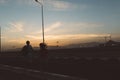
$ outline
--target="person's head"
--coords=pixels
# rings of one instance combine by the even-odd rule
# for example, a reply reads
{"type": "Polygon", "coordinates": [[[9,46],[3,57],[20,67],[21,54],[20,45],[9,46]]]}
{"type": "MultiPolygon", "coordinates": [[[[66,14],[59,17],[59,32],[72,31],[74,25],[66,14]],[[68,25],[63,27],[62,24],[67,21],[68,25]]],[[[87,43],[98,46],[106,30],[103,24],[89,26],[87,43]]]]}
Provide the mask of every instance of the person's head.
{"type": "Polygon", "coordinates": [[[40,42],[39,46],[43,46],[45,44],[41,43],[40,42]]]}
{"type": "Polygon", "coordinates": [[[47,47],[48,46],[44,43],[40,43],[39,45],[41,49],[46,49],[47,47]]]}
{"type": "Polygon", "coordinates": [[[30,43],[30,41],[26,41],[26,44],[29,45],[30,43]]]}

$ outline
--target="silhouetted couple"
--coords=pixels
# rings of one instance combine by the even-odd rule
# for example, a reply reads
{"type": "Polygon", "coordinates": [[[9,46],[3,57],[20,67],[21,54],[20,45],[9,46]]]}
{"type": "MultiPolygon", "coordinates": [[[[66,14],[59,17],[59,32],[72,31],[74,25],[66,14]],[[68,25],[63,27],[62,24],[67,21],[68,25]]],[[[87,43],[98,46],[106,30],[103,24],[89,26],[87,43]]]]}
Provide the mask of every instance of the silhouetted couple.
{"type": "MultiPolygon", "coordinates": [[[[26,45],[22,48],[22,53],[25,58],[29,61],[32,62],[34,57],[33,51],[34,51],[31,45],[30,46],[30,41],[26,41],[26,45]]],[[[39,57],[42,62],[46,61],[48,57],[47,46],[45,43],[41,43],[39,44],[40,50],[40,51],[38,55],[36,56],[40,56],[39,57]]]]}

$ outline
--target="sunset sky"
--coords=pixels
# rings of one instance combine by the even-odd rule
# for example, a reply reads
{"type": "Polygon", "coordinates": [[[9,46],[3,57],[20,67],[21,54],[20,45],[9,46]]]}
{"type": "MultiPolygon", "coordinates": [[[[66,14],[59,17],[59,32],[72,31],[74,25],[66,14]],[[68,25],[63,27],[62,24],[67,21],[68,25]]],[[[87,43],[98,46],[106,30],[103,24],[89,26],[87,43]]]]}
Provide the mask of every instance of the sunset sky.
{"type": "MultiPolygon", "coordinates": [[[[81,43],[93,41],[97,42],[102,41],[104,41],[104,37],[107,36],[111,35],[113,40],[118,41],[120,41],[120,0],[44,0],[44,12],[45,32],[45,42],[49,45],[54,45],[58,44],[55,42],[59,41],[59,45],[65,45],[75,43],[81,43]]],[[[2,28],[2,46],[8,48],[16,47],[20,47],[24,45],[26,40],[30,40],[32,45],[35,46],[33,47],[38,46],[39,43],[42,42],[41,23],[41,6],[33,0],[0,0],[0,25],[2,28]]]]}

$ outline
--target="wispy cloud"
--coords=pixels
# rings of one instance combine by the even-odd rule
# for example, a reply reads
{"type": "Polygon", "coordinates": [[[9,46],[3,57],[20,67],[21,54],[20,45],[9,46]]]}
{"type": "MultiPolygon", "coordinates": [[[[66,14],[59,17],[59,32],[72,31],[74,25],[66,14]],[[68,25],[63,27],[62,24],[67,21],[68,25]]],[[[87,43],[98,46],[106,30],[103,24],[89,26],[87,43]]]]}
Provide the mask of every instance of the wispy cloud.
{"type": "Polygon", "coordinates": [[[61,22],[62,26],[62,27],[55,30],[56,31],[51,32],[51,34],[72,34],[76,33],[74,34],[79,33],[89,33],[90,30],[99,29],[101,27],[105,26],[105,24],[103,23],[89,22],[68,22],[70,23],[61,22]]]}
{"type": "Polygon", "coordinates": [[[50,5],[51,9],[56,10],[65,10],[69,9],[76,8],[76,5],[66,1],[56,0],[46,0],[45,2],[49,7],[50,5]]]}
{"type": "Polygon", "coordinates": [[[5,36],[1,36],[1,39],[5,39],[6,37],[5,36]]]}
{"type": "Polygon", "coordinates": [[[8,40],[8,43],[20,43],[18,44],[22,43],[25,43],[25,40],[22,38],[21,37],[18,41],[18,39],[14,39],[8,40]]]}
{"type": "MultiPolygon", "coordinates": [[[[92,23],[88,22],[75,22],[67,23],[59,21],[57,22],[56,22],[50,25],[47,25],[49,26],[45,28],[45,33],[46,35],[55,34],[71,34],[81,31],[85,33],[87,33],[85,31],[89,29],[97,28],[102,27],[105,25],[101,23],[97,23],[91,22],[92,23]]],[[[41,31],[35,31],[30,34],[32,35],[40,35],[41,33],[41,31]]]]}
{"type": "Polygon", "coordinates": [[[13,3],[24,5],[22,4],[29,5],[30,5],[34,3],[36,1],[32,0],[0,0],[0,4],[7,4],[13,2],[11,3],[15,2],[13,3]]]}
{"type": "MultiPolygon", "coordinates": [[[[49,25],[45,28],[45,32],[48,32],[53,31],[53,30],[58,28],[62,26],[62,23],[58,21],[59,22],[52,23],[54,24],[49,25]]],[[[40,34],[42,32],[38,31],[36,31],[31,34],[40,34]]]]}
{"type": "Polygon", "coordinates": [[[34,0],[17,0],[15,1],[19,4],[24,4],[31,5],[36,1],[34,0]]]}
{"type": "Polygon", "coordinates": [[[32,39],[40,39],[40,36],[30,35],[25,35],[25,37],[32,39]]]}
{"type": "MultiPolygon", "coordinates": [[[[49,40],[54,40],[58,39],[56,40],[63,39],[67,39],[65,40],[69,39],[67,40],[72,39],[70,40],[77,39],[84,39],[91,38],[95,38],[107,36],[110,34],[65,34],[63,35],[46,35],[45,38],[49,40]]],[[[26,37],[34,39],[41,39],[40,36],[30,35],[26,35],[26,37]]]]}
{"type": "MultiPolygon", "coordinates": [[[[58,11],[65,10],[69,10],[77,8],[82,9],[84,9],[89,6],[82,4],[80,4],[78,5],[74,3],[69,2],[69,1],[55,0],[44,0],[43,3],[45,7],[46,5],[47,9],[58,11]]],[[[36,4],[35,0],[13,0],[15,1],[11,0],[0,0],[0,4],[10,3],[13,2],[17,4],[24,5],[35,5],[36,4]]],[[[38,0],[41,1],[43,0],[38,0]]]]}
{"type": "Polygon", "coordinates": [[[74,23],[65,23],[64,25],[70,26],[73,27],[73,26],[76,27],[80,27],[85,28],[88,27],[86,28],[96,27],[100,27],[105,25],[102,23],[90,22],[74,22],[76,23],[72,22],[74,23]]]}
{"type": "Polygon", "coordinates": [[[9,29],[11,30],[8,31],[13,32],[22,32],[23,31],[23,27],[24,27],[23,23],[19,22],[15,22],[14,24],[13,22],[8,24],[10,25],[9,29]]]}
{"type": "Polygon", "coordinates": [[[0,4],[4,4],[9,0],[0,0],[0,4]]]}
{"type": "MultiPolygon", "coordinates": [[[[52,44],[56,41],[60,40],[61,41],[65,44],[69,43],[70,41],[70,43],[74,42],[72,43],[77,42],[84,42],[88,40],[88,42],[90,38],[91,39],[96,40],[93,38],[97,38],[96,39],[100,37],[103,37],[108,35],[110,34],[98,34],[92,33],[94,34],[90,33],[92,34],[84,34],[80,33],[76,34],[78,33],[72,34],[76,31],[75,30],[81,31],[80,30],[88,28],[86,29],[89,29],[103,26],[105,25],[101,23],[87,22],[77,22],[73,23],[75,22],[68,23],[57,21],[59,22],[52,23],[54,24],[48,25],[50,26],[46,28],[45,31],[47,34],[45,34],[45,41],[46,39],[47,43],[51,43],[52,44]],[[69,31],[71,32],[73,33],[69,33],[69,31]]],[[[41,32],[34,31],[36,32],[33,34],[31,34],[25,35],[26,38],[34,40],[42,40],[42,36],[40,36],[41,32]]]]}
{"type": "Polygon", "coordinates": [[[53,30],[61,26],[63,24],[61,22],[57,22],[51,25],[51,26],[46,29],[45,28],[45,32],[48,32],[53,30]]]}

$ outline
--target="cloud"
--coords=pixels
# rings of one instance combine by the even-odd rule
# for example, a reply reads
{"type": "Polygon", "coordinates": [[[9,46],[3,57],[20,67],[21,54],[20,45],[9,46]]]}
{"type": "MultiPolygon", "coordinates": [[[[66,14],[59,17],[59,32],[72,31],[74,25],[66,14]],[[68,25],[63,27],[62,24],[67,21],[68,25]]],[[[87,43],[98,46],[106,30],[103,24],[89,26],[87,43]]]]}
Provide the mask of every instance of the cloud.
{"type": "Polygon", "coordinates": [[[58,11],[67,10],[75,10],[73,9],[83,10],[89,8],[90,6],[86,4],[80,3],[72,3],[71,1],[63,0],[65,1],[61,0],[45,0],[44,2],[46,7],[46,5],[52,10],[58,11]]]}
{"type": "MultiPolygon", "coordinates": [[[[59,39],[57,40],[62,39],[67,39],[65,40],[70,39],[81,39],[94,38],[107,36],[110,34],[65,34],[63,35],[46,35],[45,38],[49,40],[54,40],[59,39]]],[[[26,37],[34,39],[41,39],[40,36],[30,35],[26,35],[26,37]]]]}
{"type": "MultiPolygon", "coordinates": [[[[47,32],[53,31],[53,30],[58,28],[62,26],[62,23],[58,21],[59,22],[52,23],[54,24],[49,25],[44,29],[46,33],[47,32]],[[48,26],[49,26],[49,27],[48,28],[48,26]]],[[[42,32],[38,31],[36,31],[31,34],[40,34],[42,32]]]]}
{"type": "Polygon", "coordinates": [[[77,27],[88,28],[95,27],[101,27],[105,25],[102,23],[89,22],[74,22],[76,23],[72,22],[74,23],[65,23],[63,24],[71,27],[75,26],[73,27],[77,27]]]}
{"type": "MultiPolygon", "coordinates": [[[[56,22],[50,25],[47,26],[50,26],[46,28],[45,31],[46,32],[48,33],[55,30],[56,29],[62,26],[62,23],[60,22],[56,22]]],[[[34,39],[41,39],[41,37],[39,35],[43,32],[39,31],[36,31],[32,33],[24,36],[27,38],[34,39]]]]}
{"type": "Polygon", "coordinates": [[[56,0],[48,0],[45,2],[47,6],[48,5],[50,7],[52,8],[50,9],[57,10],[65,10],[73,8],[77,8],[75,7],[77,6],[71,3],[66,1],[56,0]]]}
{"type": "Polygon", "coordinates": [[[51,26],[46,29],[45,28],[45,32],[48,32],[53,30],[61,26],[63,24],[61,22],[57,22],[51,25],[51,26]]]}
{"type": "Polygon", "coordinates": [[[4,4],[9,0],[0,0],[0,4],[4,4]]]}
{"type": "Polygon", "coordinates": [[[1,39],[5,39],[6,37],[5,36],[1,36],[1,39]]]}
{"type": "Polygon", "coordinates": [[[46,36],[47,38],[52,39],[82,39],[91,38],[100,37],[108,35],[109,34],[66,34],[62,35],[50,35],[46,36]]]}
{"type": "Polygon", "coordinates": [[[19,4],[24,4],[31,5],[36,1],[34,0],[17,0],[15,1],[19,4]]]}
{"type": "MultiPolygon", "coordinates": [[[[91,30],[94,29],[101,27],[102,27],[105,25],[101,23],[97,23],[91,22],[92,23],[88,22],[71,22],[67,23],[59,21],[58,22],[52,23],[52,24],[45,27],[45,35],[49,35],[52,34],[50,35],[55,34],[74,34],[78,33],[76,34],[81,33],[90,33],[85,31],[89,29],[91,30]]],[[[29,34],[34,35],[38,35],[42,34],[42,31],[38,30],[40,31],[35,31],[29,34]]]]}
{"type": "MultiPolygon", "coordinates": [[[[58,40],[68,43],[71,41],[72,44],[72,41],[80,42],[80,41],[82,42],[89,41],[89,39],[91,39],[96,40],[93,38],[97,38],[96,39],[100,37],[103,37],[108,35],[110,34],[100,34],[92,33],[94,34],[90,33],[91,34],[83,33],[85,34],[79,33],[81,29],[82,30],[85,29],[86,31],[86,27],[88,29],[104,26],[105,25],[101,23],[87,22],[74,22],[68,23],[57,21],[59,22],[56,22],[50,25],[47,25],[50,27],[46,27],[45,30],[46,34],[45,32],[45,42],[46,40],[49,44],[49,42],[53,42],[58,40]],[[78,32],[78,33],[75,32],[79,31],[78,32]]],[[[31,34],[25,35],[25,38],[35,40],[42,40],[42,35],[40,31],[35,31],[35,32],[31,34]]]]}
{"type": "Polygon", "coordinates": [[[25,35],[26,38],[35,39],[40,39],[40,36],[29,35],[25,35]]]}
{"type": "MultiPolygon", "coordinates": [[[[103,23],[89,22],[68,22],[70,23],[61,22],[62,25],[61,28],[59,28],[51,32],[50,34],[74,34],[78,33],[76,34],[81,33],[91,33],[91,31],[95,30],[96,28],[96,30],[100,28],[100,27],[104,27],[105,25],[103,23]]],[[[97,33],[99,32],[93,31],[97,33]]]]}
{"type": "Polygon", "coordinates": [[[12,23],[14,22],[10,23],[10,28],[9,26],[10,30],[8,31],[13,32],[22,32],[23,31],[23,27],[24,27],[23,23],[18,22],[12,23]]]}
{"type": "Polygon", "coordinates": [[[34,3],[36,1],[32,0],[0,0],[0,4],[7,4],[13,2],[11,3],[15,2],[13,3],[24,5],[22,4],[29,5],[30,5],[34,3]]]}

